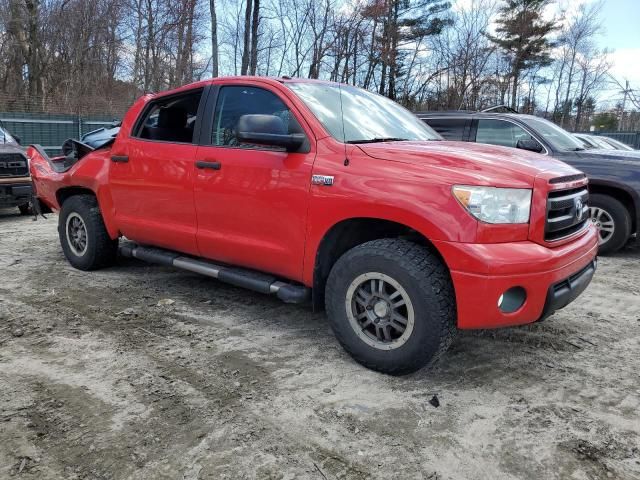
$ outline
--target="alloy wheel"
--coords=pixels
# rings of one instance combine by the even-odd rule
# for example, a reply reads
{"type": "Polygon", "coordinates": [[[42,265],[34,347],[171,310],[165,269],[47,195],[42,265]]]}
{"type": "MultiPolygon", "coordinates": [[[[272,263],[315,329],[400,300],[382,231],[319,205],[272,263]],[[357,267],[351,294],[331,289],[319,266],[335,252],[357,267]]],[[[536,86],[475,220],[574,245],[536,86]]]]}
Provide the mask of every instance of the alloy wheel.
{"type": "Polygon", "coordinates": [[[68,244],[72,252],[77,256],[82,256],[86,253],[88,246],[88,238],[86,226],[81,216],[75,212],[71,212],[67,218],[66,223],[66,235],[68,244]]]}
{"type": "Polygon", "coordinates": [[[410,337],[415,323],[415,315],[413,305],[407,292],[396,280],[382,273],[376,272],[370,272],[358,276],[350,284],[347,292],[345,305],[350,324],[356,334],[366,343],[375,348],[383,350],[392,350],[405,344],[410,337]]]}
{"type": "Polygon", "coordinates": [[[603,245],[611,239],[615,231],[615,223],[610,213],[601,208],[591,206],[589,209],[591,222],[595,225],[598,231],[599,239],[599,245],[603,245]]]}

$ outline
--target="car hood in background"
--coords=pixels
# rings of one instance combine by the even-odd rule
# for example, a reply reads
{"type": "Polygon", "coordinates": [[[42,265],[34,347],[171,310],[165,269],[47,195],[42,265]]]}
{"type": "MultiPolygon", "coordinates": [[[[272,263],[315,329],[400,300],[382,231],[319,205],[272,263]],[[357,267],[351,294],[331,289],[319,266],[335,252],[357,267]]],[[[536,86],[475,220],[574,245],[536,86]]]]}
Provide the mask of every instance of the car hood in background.
{"type": "Polygon", "coordinates": [[[24,148],[17,144],[13,143],[0,143],[0,154],[19,154],[26,158],[25,152],[24,148]]]}
{"type": "Polygon", "coordinates": [[[607,160],[625,163],[631,165],[640,166],[640,151],[609,150],[599,149],[593,149],[578,152],[579,156],[586,159],[601,160],[607,160]]]}

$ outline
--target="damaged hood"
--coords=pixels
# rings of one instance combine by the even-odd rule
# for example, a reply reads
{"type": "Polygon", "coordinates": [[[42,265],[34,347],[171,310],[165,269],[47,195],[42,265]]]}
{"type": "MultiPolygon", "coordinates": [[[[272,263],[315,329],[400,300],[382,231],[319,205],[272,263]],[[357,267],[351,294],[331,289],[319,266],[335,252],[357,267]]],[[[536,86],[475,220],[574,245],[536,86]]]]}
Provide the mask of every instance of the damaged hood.
{"type": "Polygon", "coordinates": [[[495,178],[511,178],[531,184],[535,178],[543,172],[552,172],[558,176],[569,175],[580,173],[575,169],[560,161],[544,155],[528,152],[520,149],[464,142],[438,141],[402,141],[394,142],[359,144],[358,147],[368,156],[379,159],[462,171],[467,175],[471,174],[484,180],[490,185],[495,178]]]}

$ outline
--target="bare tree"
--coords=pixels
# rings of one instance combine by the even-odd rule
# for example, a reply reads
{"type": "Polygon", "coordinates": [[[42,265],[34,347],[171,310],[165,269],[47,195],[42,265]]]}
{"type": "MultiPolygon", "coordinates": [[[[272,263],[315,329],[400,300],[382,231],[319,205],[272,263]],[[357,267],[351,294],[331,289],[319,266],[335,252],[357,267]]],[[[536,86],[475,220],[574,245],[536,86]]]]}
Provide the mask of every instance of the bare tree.
{"type": "Polygon", "coordinates": [[[219,62],[218,33],[217,20],[215,0],[209,0],[210,15],[211,27],[211,31],[212,67],[212,77],[219,77],[219,62]]]}

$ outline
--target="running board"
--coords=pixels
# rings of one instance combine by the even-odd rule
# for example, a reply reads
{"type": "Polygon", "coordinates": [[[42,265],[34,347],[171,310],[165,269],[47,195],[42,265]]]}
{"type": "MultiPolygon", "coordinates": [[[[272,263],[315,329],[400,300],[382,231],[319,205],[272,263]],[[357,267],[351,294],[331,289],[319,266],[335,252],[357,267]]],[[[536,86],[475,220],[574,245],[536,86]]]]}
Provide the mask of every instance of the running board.
{"type": "Polygon", "coordinates": [[[211,277],[232,285],[267,294],[273,294],[286,303],[304,303],[310,299],[310,288],[280,281],[275,277],[262,273],[244,269],[219,265],[209,261],[184,256],[176,252],[160,249],[140,246],[133,244],[124,244],[119,247],[119,254],[124,257],[134,258],[151,263],[166,266],[170,266],[211,277]]]}

